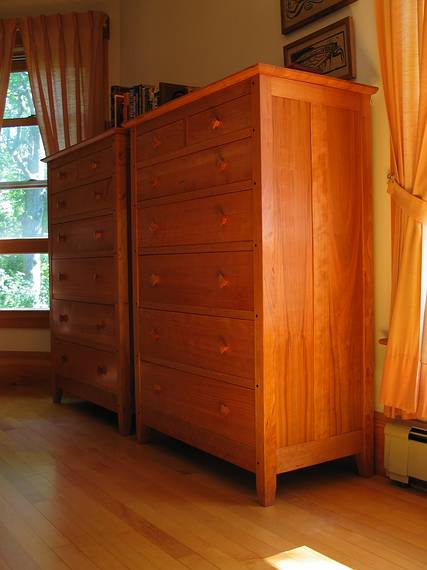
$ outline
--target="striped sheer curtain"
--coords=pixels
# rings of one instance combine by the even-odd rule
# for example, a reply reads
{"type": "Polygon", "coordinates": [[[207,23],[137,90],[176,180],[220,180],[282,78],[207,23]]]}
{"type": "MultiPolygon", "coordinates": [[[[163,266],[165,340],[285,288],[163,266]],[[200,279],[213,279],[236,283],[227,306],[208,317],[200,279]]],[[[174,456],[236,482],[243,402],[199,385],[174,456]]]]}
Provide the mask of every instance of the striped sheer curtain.
{"type": "Polygon", "coordinates": [[[2,124],[5,107],[7,91],[9,82],[9,78],[12,65],[12,60],[17,24],[16,20],[10,19],[6,20],[0,20],[0,129],[2,124]]]}
{"type": "Polygon", "coordinates": [[[53,15],[21,18],[19,24],[22,36],[36,112],[46,152],[51,154],[98,134],[105,129],[108,77],[108,61],[104,30],[108,16],[102,13],[90,11],[86,13],[57,14],[53,15]]]}
{"type": "Polygon", "coordinates": [[[381,399],[387,415],[394,417],[427,419],[427,329],[424,325],[427,267],[427,33],[427,0],[377,0],[377,20],[378,42],[385,97],[391,135],[391,159],[388,189],[392,199],[392,300],[389,338],[381,390],[381,399]]]}

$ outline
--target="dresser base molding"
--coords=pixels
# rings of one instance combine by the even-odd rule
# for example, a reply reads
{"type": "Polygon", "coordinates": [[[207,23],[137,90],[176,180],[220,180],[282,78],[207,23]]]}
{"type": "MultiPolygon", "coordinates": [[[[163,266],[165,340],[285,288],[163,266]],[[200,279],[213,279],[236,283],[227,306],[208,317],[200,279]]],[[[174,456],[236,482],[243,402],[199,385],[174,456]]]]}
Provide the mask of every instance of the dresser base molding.
{"type": "Polygon", "coordinates": [[[282,473],[321,463],[348,456],[359,454],[362,450],[362,445],[363,431],[356,431],[326,439],[280,448],[277,453],[277,469],[278,473],[282,473]]]}
{"type": "Polygon", "coordinates": [[[146,443],[149,438],[147,436],[149,428],[151,428],[181,441],[252,472],[256,472],[255,457],[255,448],[232,441],[220,435],[183,421],[178,421],[174,418],[157,412],[156,415],[149,418],[149,425],[143,424],[143,428],[138,435],[138,440],[142,443],[146,443]]]}
{"type": "Polygon", "coordinates": [[[50,381],[51,369],[50,352],[26,351],[0,351],[0,387],[16,385],[23,386],[48,386],[50,381]]]}

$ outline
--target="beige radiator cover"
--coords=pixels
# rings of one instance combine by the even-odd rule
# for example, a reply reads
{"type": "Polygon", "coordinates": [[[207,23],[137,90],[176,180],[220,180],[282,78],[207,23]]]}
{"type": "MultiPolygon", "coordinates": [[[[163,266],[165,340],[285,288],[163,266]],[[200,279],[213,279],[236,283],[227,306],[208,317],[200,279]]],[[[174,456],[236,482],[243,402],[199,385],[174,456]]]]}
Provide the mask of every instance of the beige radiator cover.
{"type": "MultiPolygon", "coordinates": [[[[427,481],[427,429],[426,432],[426,443],[412,440],[409,440],[409,433],[413,425],[404,423],[387,423],[385,427],[385,436],[384,465],[387,476],[391,479],[404,483],[408,483],[410,477],[418,479],[423,481],[427,481]]],[[[426,425],[421,427],[426,430],[426,425]]]]}

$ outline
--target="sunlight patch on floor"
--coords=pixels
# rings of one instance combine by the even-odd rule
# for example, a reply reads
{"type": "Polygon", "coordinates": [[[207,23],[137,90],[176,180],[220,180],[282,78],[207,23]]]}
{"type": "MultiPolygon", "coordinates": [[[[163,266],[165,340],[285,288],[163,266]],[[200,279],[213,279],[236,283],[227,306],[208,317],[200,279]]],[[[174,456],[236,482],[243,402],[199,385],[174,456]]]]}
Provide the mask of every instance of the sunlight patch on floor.
{"type": "Polygon", "coordinates": [[[277,555],[264,559],[273,569],[281,570],[351,570],[351,568],[335,561],[306,546],[302,546],[297,548],[277,554],[277,555]]]}

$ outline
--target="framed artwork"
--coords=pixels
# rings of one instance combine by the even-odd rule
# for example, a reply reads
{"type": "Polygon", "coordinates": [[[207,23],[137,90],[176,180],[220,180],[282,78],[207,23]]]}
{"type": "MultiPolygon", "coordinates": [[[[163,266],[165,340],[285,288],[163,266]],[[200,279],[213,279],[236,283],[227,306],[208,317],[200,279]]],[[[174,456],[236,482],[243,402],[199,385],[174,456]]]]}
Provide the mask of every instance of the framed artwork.
{"type": "Polygon", "coordinates": [[[282,33],[286,34],[336,10],[350,4],[356,0],[281,0],[282,33]]]}
{"type": "Polygon", "coordinates": [[[344,79],[354,79],[356,75],[356,69],[354,53],[354,39],[352,21],[351,17],[347,17],[298,40],[284,46],[284,63],[285,67],[329,75],[344,79]]]}

